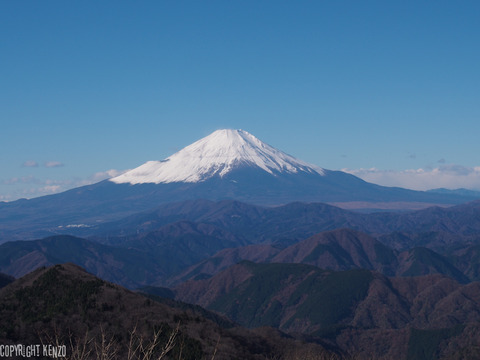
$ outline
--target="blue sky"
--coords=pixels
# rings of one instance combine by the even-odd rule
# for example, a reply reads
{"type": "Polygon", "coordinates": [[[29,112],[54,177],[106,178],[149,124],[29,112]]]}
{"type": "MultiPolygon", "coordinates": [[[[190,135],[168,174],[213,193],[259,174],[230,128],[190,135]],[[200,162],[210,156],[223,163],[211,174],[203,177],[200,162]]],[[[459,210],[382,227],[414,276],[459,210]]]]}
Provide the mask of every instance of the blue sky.
{"type": "Polygon", "coordinates": [[[104,1],[47,1],[0,1],[0,170],[0,200],[39,196],[98,181],[108,176],[137,166],[149,160],[159,160],[219,128],[241,128],[289,154],[328,169],[343,169],[376,183],[422,189],[439,187],[480,189],[480,46],[480,1],[104,1]]]}

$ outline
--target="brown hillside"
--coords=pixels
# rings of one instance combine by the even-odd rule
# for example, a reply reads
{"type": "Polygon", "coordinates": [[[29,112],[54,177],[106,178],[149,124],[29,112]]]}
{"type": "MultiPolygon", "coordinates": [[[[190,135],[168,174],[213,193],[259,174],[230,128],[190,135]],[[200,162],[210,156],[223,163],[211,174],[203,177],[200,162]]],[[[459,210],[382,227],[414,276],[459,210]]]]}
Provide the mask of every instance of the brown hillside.
{"type": "MultiPolygon", "coordinates": [[[[126,359],[132,332],[135,328],[134,344],[143,339],[143,344],[149,344],[153,339],[153,333],[160,332],[158,352],[178,328],[173,346],[168,358],[181,359],[211,359],[215,353],[215,359],[264,359],[275,354],[283,354],[288,343],[292,347],[301,346],[288,338],[281,340],[273,338],[265,338],[239,327],[224,328],[217,323],[206,319],[199,313],[191,309],[182,310],[161,303],[113,284],[105,282],[87,273],[76,265],[65,264],[47,268],[41,268],[14,282],[0,290],[0,344],[35,344],[43,342],[51,344],[58,340],[60,344],[67,345],[69,355],[73,356],[72,348],[77,349],[86,341],[86,346],[92,353],[84,359],[96,359],[96,350],[110,344],[106,351],[112,356],[101,358],[126,359]]],[[[316,346],[317,353],[325,352],[321,347],[316,346]]]]}

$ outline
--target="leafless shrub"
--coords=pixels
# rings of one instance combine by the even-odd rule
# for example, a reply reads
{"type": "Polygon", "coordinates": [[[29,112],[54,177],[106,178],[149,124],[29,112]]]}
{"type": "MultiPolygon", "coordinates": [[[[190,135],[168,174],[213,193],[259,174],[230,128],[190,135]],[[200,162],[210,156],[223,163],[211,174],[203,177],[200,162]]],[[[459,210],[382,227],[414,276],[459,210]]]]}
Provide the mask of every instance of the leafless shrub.
{"type": "Polygon", "coordinates": [[[298,348],[291,351],[279,359],[283,360],[343,360],[344,358],[336,354],[331,353],[326,351],[320,351],[312,349],[307,347],[308,348],[298,348]]]}
{"type": "Polygon", "coordinates": [[[177,336],[179,332],[179,323],[177,326],[168,337],[167,341],[163,344],[160,343],[162,329],[154,332],[152,340],[148,341],[142,335],[138,334],[136,325],[130,333],[130,338],[129,342],[127,360],[159,360],[164,359],[167,354],[174,348],[177,336]]]}
{"type": "Polygon", "coordinates": [[[70,350],[68,359],[73,360],[82,360],[89,359],[91,354],[92,350],[90,345],[93,340],[94,339],[90,338],[89,339],[88,330],[87,330],[82,338],[78,339],[74,344],[73,336],[74,335],[70,334],[69,339],[70,350]]]}
{"type": "Polygon", "coordinates": [[[118,351],[118,345],[112,337],[108,338],[105,332],[102,327],[101,332],[101,339],[100,343],[94,340],[96,360],[113,360],[117,359],[118,351]]]}
{"type": "MultiPolygon", "coordinates": [[[[91,336],[87,329],[82,337],[75,337],[71,332],[69,336],[67,355],[65,360],[114,360],[118,359],[137,360],[163,360],[174,347],[176,343],[179,330],[179,323],[176,328],[171,332],[166,341],[162,341],[162,329],[153,332],[153,336],[149,339],[139,333],[136,326],[131,331],[128,345],[126,351],[126,356],[122,354],[122,346],[115,340],[113,336],[108,336],[105,330],[101,327],[101,334],[97,337],[91,336]]],[[[56,346],[63,346],[62,338],[55,329],[54,334],[43,333],[39,336],[42,344],[53,344],[56,346]]],[[[179,360],[182,359],[180,354],[179,360]]]]}

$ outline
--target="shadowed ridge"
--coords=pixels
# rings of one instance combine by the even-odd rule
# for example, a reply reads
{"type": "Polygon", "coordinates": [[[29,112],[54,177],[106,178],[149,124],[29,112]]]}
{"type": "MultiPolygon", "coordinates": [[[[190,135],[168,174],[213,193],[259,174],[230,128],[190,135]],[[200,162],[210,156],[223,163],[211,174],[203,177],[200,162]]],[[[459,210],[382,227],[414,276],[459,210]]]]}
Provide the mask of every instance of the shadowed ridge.
{"type": "Polygon", "coordinates": [[[299,332],[337,344],[344,351],[351,354],[358,354],[359,358],[398,358],[399,354],[430,352],[437,355],[427,358],[461,358],[462,351],[475,354],[478,348],[478,336],[480,316],[480,283],[476,282],[464,285],[442,275],[431,275],[401,278],[389,278],[375,272],[360,269],[337,272],[323,270],[306,264],[256,264],[249,262],[241,262],[205,280],[191,281],[176,288],[178,299],[199,299],[206,308],[226,315],[246,326],[253,327],[269,325],[290,333],[299,332]]]}
{"type": "MultiPolygon", "coordinates": [[[[62,264],[46,268],[40,268],[0,290],[0,344],[20,343],[56,343],[69,345],[81,344],[85,339],[88,349],[94,354],[99,348],[112,358],[119,358],[114,354],[124,354],[128,353],[131,336],[136,343],[143,341],[145,346],[152,343],[153,334],[157,333],[160,346],[156,350],[157,357],[169,338],[174,342],[168,355],[175,359],[187,360],[200,359],[239,359],[258,360],[268,358],[300,345],[285,336],[281,342],[272,332],[271,337],[264,337],[228,323],[228,328],[224,328],[217,323],[204,317],[205,310],[196,312],[194,307],[186,307],[181,304],[172,307],[173,300],[168,300],[164,303],[101,280],[93,276],[74,264],[62,264]],[[102,347],[109,343],[111,347],[102,347]]],[[[319,353],[326,352],[321,346],[313,345],[319,353]]],[[[213,314],[209,319],[220,319],[213,314]]],[[[72,354],[72,349],[68,348],[67,353],[72,354]]]]}
{"type": "Polygon", "coordinates": [[[15,280],[15,278],[9,275],[2,273],[0,273],[0,288],[2,288],[6,286],[15,280]]]}

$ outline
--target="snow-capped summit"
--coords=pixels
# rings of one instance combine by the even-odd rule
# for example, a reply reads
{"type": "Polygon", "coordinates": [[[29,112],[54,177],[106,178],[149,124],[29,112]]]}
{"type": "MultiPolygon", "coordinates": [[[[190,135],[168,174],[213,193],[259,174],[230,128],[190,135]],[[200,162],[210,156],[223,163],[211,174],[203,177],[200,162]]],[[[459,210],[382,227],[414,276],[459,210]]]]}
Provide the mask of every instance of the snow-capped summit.
{"type": "Polygon", "coordinates": [[[162,161],[150,161],[138,167],[109,180],[117,184],[124,183],[136,184],[149,183],[168,183],[179,182],[194,183],[204,181],[215,176],[223,177],[234,169],[245,167],[254,167],[259,168],[270,174],[289,173],[293,174],[301,172],[321,175],[325,174],[323,169],[297,159],[261,141],[251,134],[243,130],[222,129],[218,130],[186,147],[162,161]]]}
{"type": "MultiPolygon", "coordinates": [[[[10,224],[0,232],[0,239],[22,239],[56,234],[63,229],[82,231],[108,221],[119,221],[127,216],[137,213],[157,209],[161,204],[176,203],[173,207],[167,206],[157,215],[169,217],[173,208],[191,211],[198,206],[199,218],[204,201],[224,201],[234,209],[243,205],[229,201],[237,201],[265,206],[273,206],[297,202],[321,202],[352,207],[378,209],[418,209],[419,204],[423,206],[456,204],[474,199],[451,194],[430,193],[397,188],[384,187],[366,182],[350,174],[340,171],[322,169],[294,158],[264,143],[245,131],[239,130],[219,130],[188,146],[162,161],[151,161],[112,179],[69,190],[65,192],[29,200],[20,200],[10,203],[0,204],[0,223],[10,224]],[[75,227],[70,224],[82,224],[75,227]]],[[[235,209],[227,215],[239,221],[237,225],[248,224],[248,220],[236,218],[235,209]]]]}

